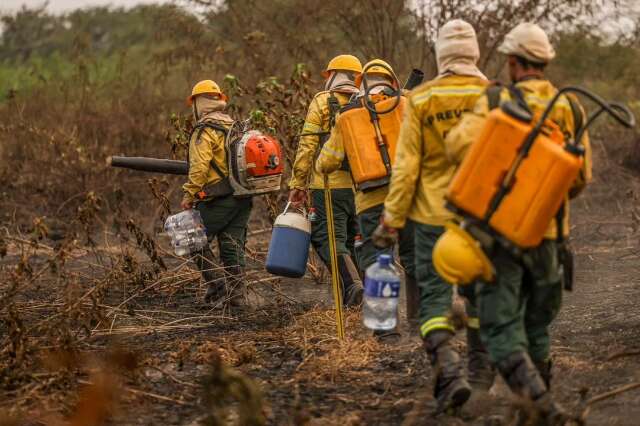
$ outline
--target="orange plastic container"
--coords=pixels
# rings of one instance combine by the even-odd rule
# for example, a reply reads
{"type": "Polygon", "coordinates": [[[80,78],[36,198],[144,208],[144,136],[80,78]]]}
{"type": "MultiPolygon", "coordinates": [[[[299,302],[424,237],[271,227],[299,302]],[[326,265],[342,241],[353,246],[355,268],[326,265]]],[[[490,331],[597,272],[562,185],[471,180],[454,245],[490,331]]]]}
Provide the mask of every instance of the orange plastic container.
{"type": "Polygon", "coordinates": [[[520,163],[509,191],[493,213],[489,215],[492,201],[499,191],[503,181],[514,165],[518,156],[518,152],[532,128],[532,124],[515,118],[498,108],[490,112],[482,132],[470,148],[448,189],[447,199],[454,206],[477,219],[487,220],[491,228],[516,245],[522,248],[534,247],[542,241],[545,232],[567,195],[580,170],[583,160],[582,155],[566,151],[563,135],[557,127],[548,133],[541,132],[534,142],[528,154],[520,163]]]}
{"type": "MultiPolygon", "coordinates": [[[[369,112],[363,105],[340,113],[336,123],[342,135],[346,154],[353,179],[358,189],[364,189],[378,187],[388,183],[389,179],[389,173],[385,167],[376,137],[376,133],[369,112]]],[[[382,136],[388,151],[391,163],[394,161],[397,142],[402,121],[406,99],[401,97],[397,107],[390,112],[378,115],[382,136]]],[[[398,102],[396,98],[389,98],[375,104],[377,111],[384,111],[390,108],[394,103],[398,102]]]]}

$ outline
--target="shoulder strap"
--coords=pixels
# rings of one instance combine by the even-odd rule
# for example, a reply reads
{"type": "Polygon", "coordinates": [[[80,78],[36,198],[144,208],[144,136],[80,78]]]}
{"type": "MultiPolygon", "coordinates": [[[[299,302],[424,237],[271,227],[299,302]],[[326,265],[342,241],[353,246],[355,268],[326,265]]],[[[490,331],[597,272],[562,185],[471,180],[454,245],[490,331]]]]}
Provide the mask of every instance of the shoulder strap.
{"type": "Polygon", "coordinates": [[[192,132],[198,132],[197,137],[199,138],[202,132],[205,128],[209,128],[223,132],[225,135],[228,134],[229,130],[225,127],[220,124],[214,122],[207,121],[196,124],[193,129],[192,132]]]}
{"type": "Polygon", "coordinates": [[[508,86],[504,86],[498,82],[486,88],[486,93],[488,100],[489,111],[499,107],[500,107],[501,94],[504,89],[508,90],[513,101],[520,107],[531,114],[531,110],[524,97],[523,91],[514,84],[508,86]]]}
{"type": "Polygon", "coordinates": [[[339,111],[341,107],[339,101],[332,91],[328,99],[329,117],[329,130],[335,126],[335,122],[336,116],[339,111]]]}
{"type": "Polygon", "coordinates": [[[500,105],[500,101],[501,93],[504,87],[500,84],[495,84],[490,86],[486,89],[486,93],[488,101],[489,110],[497,109],[500,105]]]}
{"type": "Polygon", "coordinates": [[[324,144],[328,139],[332,129],[335,125],[336,117],[337,113],[341,111],[341,106],[336,96],[331,91],[328,99],[329,115],[329,131],[311,132],[301,133],[298,135],[299,137],[308,136],[319,136],[320,146],[324,145],[324,144]]]}
{"type": "MultiPolygon", "coordinates": [[[[196,133],[196,140],[200,138],[202,133],[205,128],[210,128],[215,130],[220,131],[225,135],[225,139],[228,134],[229,130],[223,126],[219,124],[212,122],[202,122],[197,124],[193,127],[192,134],[196,133]]],[[[224,178],[225,175],[220,168],[213,159],[210,162],[211,167],[220,178],[224,178]]],[[[226,149],[226,143],[225,145],[225,151],[226,149]]]]}
{"type": "Polygon", "coordinates": [[[524,92],[514,84],[508,86],[509,92],[512,98],[517,104],[519,106],[533,116],[533,112],[526,101],[524,96],[524,92]]]}

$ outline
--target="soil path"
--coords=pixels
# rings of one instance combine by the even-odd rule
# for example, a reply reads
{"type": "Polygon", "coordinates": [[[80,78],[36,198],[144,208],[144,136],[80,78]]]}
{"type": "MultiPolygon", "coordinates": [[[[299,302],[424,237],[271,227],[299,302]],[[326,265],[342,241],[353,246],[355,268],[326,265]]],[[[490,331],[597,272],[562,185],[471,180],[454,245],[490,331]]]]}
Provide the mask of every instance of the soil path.
{"type": "MultiPolygon", "coordinates": [[[[287,305],[287,316],[272,309],[264,316],[252,319],[251,331],[240,330],[225,336],[223,329],[207,330],[188,334],[187,340],[196,345],[228,345],[230,355],[247,345],[251,348],[245,362],[237,362],[237,355],[228,356],[236,367],[259,382],[269,406],[269,422],[273,424],[300,424],[308,421],[318,424],[484,424],[491,415],[508,413],[509,394],[499,382],[490,393],[471,401],[461,418],[430,418],[433,402],[429,392],[431,373],[419,339],[404,329],[401,341],[391,345],[376,343],[361,326],[358,313],[349,314],[348,321],[352,341],[342,347],[332,339],[331,306],[328,287],[308,282],[281,282],[281,291],[300,301],[299,305],[287,305]],[[301,332],[308,333],[308,342],[301,345],[286,339],[301,332]],[[274,326],[272,315],[278,316],[283,322],[274,326]],[[269,341],[268,336],[277,335],[280,342],[269,341]]],[[[637,218],[635,214],[638,179],[606,159],[606,153],[596,147],[597,170],[594,184],[573,206],[573,242],[577,255],[577,283],[574,293],[565,293],[565,305],[553,328],[554,393],[565,406],[577,411],[582,408],[581,401],[640,380],[640,355],[631,355],[609,360],[612,355],[640,350],[640,279],[637,272],[640,253],[637,218]]],[[[640,390],[636,389],[594,404],[588,417],[588,425],[637,425],[640,418],[640,390]]],[[[195,413],[185,410],[168,410],[167,404],[158,404],[151,415],[176,424],[185,424],[203,417],[197,397],[195,413]]],[[[202,373],[201,365],[191,372],[184,372],[185,378],[202,373]]],[[[149,419],[143,417],[132,423],[153,424],[149,419]]],[[[460,348],[465,344],[459,339],[460,348]]]]}

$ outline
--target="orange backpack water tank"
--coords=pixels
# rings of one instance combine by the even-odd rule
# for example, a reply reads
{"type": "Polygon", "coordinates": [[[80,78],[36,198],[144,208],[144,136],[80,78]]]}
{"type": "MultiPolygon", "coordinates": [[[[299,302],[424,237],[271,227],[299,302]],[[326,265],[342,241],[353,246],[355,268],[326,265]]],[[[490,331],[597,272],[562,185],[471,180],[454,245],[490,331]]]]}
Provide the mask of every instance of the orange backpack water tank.
{"type": "Polygon", "coordinates": [[[554,123],[547,121],[545,130],[538,135],[527,154],[519,158],[520,151],[533,127],[531,120],[517,111],[512,103],[489,112],[486,123],[478,138],[471,146],[448,189],[447,201],[462,213],[487,222],[492,229],[520,248],[530,248],[540,244],[549,225],[561,206],[578,174],[583,162],[581,151],[565,142],[563,135],[554,123]],[[502,193],[502,184],[510,173],[514,177],[508,190],[502,193]]]}
{"type": "MultiPolygon", "coordinates": [[[[383,162],[383,154],[379,146],[375,128],[368,109],[361,104],[360,106],[344,110],[338,117],[336,124],[343,138],[343,142],[351,173],[357,189],[365,191],[389,184],[390,172],[383,162]]],[[[393,163],[406,100],[404,97],[397,98],[393,97],[375,103],[375,110],[383,113],[378,115],[382,138],[387,150],[391,164],[393,163]],[[393,107],[397,102],[397,107],[386,113],[384,112],[393,107]]]]}

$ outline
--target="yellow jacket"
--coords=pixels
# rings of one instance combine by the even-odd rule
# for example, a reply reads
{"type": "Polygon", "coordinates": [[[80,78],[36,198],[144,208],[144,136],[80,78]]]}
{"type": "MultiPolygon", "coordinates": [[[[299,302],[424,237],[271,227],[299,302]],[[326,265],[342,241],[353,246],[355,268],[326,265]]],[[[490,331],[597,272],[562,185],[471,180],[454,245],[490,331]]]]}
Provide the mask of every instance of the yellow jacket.
{"type": "MultiPolygon", "coordinates": [[[[321,136],[316,133],[330,132],[330,117],[329,100],[331,93],[327,91],[323,91],[316,94],[310,104],[296,152],[296,157],[293,165],[292,176],[289,184],[289,188],[306,189],[320,189],[324,188],[324,176],[314,170],[313,163],[319,149],[321,136]]],[[[352,188],[351,178],[348,171],[338,170],[339,166],[329,176],[329,188],[352,188]]],[[[349,101],[350,95],[337,92],[333,92],[341,107],[349,101]]]]}
{"type": "MultiPolygon", "coordinates": [[[[227,156],[225,148],[225,135],[222,131],[205,127],[201,132],[195,131],[191,136],[189,144],[189,168],[188,181],[182,186],[184,194],[183,200],[189,201],[193,201],[197,199],[196,194],[201,191],[207,185],[215,184],[228,175],[228,165],[227,156]],[[224,176],[221,176],[212,168],[211,163],[212,159],[224,176]]],[[[221,112],[215,112],[207,115],[197,122],[199,124],[207,122],[229,129],[233,123],[233,119],[227,115],[221,112]]]]}
{"type": "MultiPolygon", "coordinates": [[[[457,164],[461,162],[469,147],[474,141],[484,125],[489,109],[488,97],[484,94],[478,101],[472,114],[467,114],[456,128],[449,133],[446,138],[446,148],[448,159],[457,164]]],[[[557,89],[547,80],[528,80],[517,83],[516,86],[522,91],[526,102],[534,114],[541,114],[553,96],[557,93],[557,89]]],[[[548,117],[557,124],[564,133],[574,137],[575,133],[574,115],[567,97],[561,96],[548,117]]],[[[585,132],[582,142],[585,152],[584,163],[580,173],[571,191],[571,195],[575,196],[583,190],[587,183],[592,180],[592,153],[588,134],[585,132]]],[[[546,239],[555,239],[557,234],[556,229],[556,222],[554,218],[545,235],[546,239]]],[[[569,233],[569,205],[568,201],[565,205],[564,232],[566,237],[569,233]]],[[[506,88],[500,94],[501,102],[512,99],[509,92],[506,88]]],[[[586,123],[586,116],[581,106],[580,107],[583,118],[583,124],[586,123]]],[[[576,105],[578,100],[574,98],[576,105]]]]}
{"type": "MultiPolygon", "coordinates": [[[[320,152],[315,164],[315,169],[320,175],[324,174],[333,173],[340,168],[345,157],[345,149],[343,141],[343,136],[339,127],[333,127],[329,140],[324,145],[320,152]]],[[[357,191],[355,195],[355,201],[356,213],[359,214],[368,209],[384,203],[388,190],[388,185],[367,192],[357,191]]],[[[352,187],[351,175],[346,172],[349,179],[349,187],[352,187]]]]}
{"type": "Polygon", "coordinates": [[[424,83],[413,90],[409,97],[402,126],[399,137],[389,191],[385,204],[385,224],[395,228],[403,228],[407,217],[414,221],[425,224],[441,226],[454,217],[445,207],[445,196],[447,188],[456,170],[456,166],[446,158],[444,146],[444,137],[460,120],[463,114],[471,112],[478,98],[483,94],[488,81],[477,77],[452,75],[424,83]]]}

